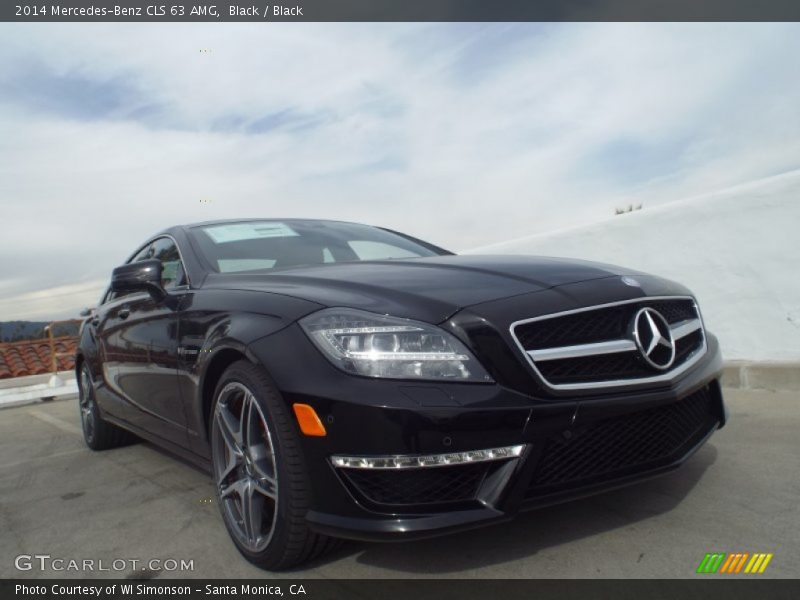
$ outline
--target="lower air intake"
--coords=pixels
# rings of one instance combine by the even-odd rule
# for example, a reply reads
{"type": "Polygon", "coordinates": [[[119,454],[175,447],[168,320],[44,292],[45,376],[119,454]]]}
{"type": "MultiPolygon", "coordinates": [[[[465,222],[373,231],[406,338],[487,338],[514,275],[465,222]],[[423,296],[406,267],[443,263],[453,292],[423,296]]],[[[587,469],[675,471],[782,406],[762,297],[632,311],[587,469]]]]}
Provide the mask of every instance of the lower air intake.
{"type": "Polygon", "coordinates": [[[601,482],[668,463],[678,458],[688,445],[699,436],[709,431],[714,422],[712,411],[712,390],[704,388],[680,401],[663,406],[597,422],[583,429],[578,428],[568,440],[562,435],[555,435],[547,440],[527,494],[529,498],[601,482]]]}
{"type": "Polygon", "coordinates": [[[491,465],[487,463],[472,464],[431,468],[389,470],[339,469],[360,494],[373,503],[384,505],[410,505],[452,503],[474,500],[479,489],[491,465]]]}

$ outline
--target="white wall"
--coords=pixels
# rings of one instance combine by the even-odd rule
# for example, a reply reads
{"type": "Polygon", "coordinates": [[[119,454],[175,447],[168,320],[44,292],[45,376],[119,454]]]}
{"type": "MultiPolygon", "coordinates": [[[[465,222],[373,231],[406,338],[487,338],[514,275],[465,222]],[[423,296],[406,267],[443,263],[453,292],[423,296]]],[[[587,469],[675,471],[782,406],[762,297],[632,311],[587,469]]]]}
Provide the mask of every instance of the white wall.
{"type": "Polygon", "coordinates": [[[782,361],[800,361],[800,174],[799,170],[715,193],[649,208],[644,198],[642,210],[611,217],[607,220],[586,226],[546,233],[471,250],[472,253],[523,254],[575,257],[627,266],[678,281],[688,286],[696,294],[708,328],[720,338],[724,357],[729,360],[782,361]]]}

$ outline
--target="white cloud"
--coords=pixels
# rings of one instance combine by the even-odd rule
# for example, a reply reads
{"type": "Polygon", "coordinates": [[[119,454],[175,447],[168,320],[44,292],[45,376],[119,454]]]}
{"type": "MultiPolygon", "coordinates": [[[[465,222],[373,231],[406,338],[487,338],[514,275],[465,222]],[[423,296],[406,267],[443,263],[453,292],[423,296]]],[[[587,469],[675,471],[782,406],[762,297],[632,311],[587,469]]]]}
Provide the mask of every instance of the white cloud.
{"type": "Polygon", "coordinates": [[[11,313],[14,320],[55,320],[75,318],[78,312],[74,307],[86,307],[95,305],[108,285],[106,280],[96,280],[77,284],[70,284],[23,293],[0,298],[0,314],[5,315],[11,313]]]}
{"type": "MultiPolygon", "coordinates": [[[[3,24],[0,29],[0,196],[3,224],[0,320],[14,318],[27,310],[20,294],[69,284],[95,285],[146,236],[170,224],[226,217],[257,216],[340,218],[388,226],[457,250],[604,217],[626,202],[660,203],[800,167],[800,77],[800,27],[794,24],[622,24],[506,25],[274,24],[142,25],[3,24]]],[[[78,310],[77,298],[66,297],[41,305],[43,310],[78,310]]]]}

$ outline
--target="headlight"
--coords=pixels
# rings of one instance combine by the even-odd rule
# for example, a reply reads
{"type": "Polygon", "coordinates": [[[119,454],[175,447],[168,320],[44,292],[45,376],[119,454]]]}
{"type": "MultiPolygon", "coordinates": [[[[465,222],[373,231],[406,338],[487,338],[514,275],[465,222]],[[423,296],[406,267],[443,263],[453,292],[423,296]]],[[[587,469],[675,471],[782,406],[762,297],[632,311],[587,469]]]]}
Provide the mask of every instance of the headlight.
{"type": "Polygon", "coordinates": [[[313,342],[334,365],[349,373],[380,378],[489,382],[493,380],[463,344],[452,335],[433,325],[410,320],[384,316],[352,309],[335,308],[320,311],[302,319],[300,324],[313,342]]]}

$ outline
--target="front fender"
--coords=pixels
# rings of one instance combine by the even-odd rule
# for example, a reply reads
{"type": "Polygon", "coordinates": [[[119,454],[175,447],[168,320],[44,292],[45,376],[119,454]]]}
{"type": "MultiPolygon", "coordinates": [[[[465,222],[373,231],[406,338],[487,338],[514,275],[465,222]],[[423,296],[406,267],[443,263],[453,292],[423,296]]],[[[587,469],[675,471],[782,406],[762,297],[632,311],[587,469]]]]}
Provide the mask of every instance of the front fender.
{"type": "Polygon", "coordinates": [[[178,379],[186,413],[187,428],[193,451],[207,456],[208,448],[206,432],[207,416],[213,391],[220,376],[231,363],[244,357],[255,363],[257,359],[247,348],[252,342],[286,328],[299,318],[321,308],[318,304],[274,294],[241,290],[198,290],[188,292],[182,301],[178,332],[178,379]]]}

